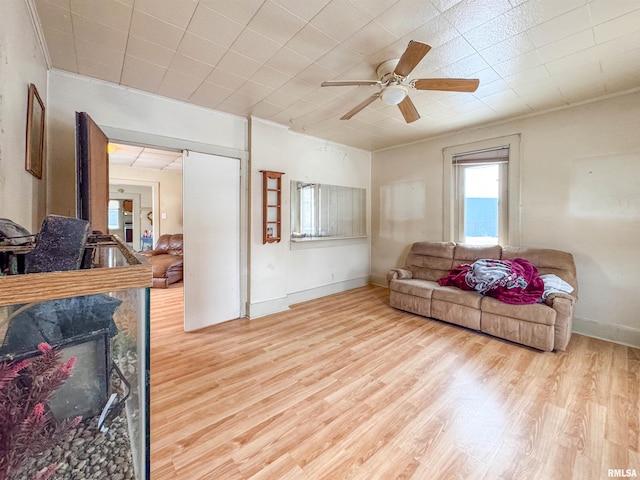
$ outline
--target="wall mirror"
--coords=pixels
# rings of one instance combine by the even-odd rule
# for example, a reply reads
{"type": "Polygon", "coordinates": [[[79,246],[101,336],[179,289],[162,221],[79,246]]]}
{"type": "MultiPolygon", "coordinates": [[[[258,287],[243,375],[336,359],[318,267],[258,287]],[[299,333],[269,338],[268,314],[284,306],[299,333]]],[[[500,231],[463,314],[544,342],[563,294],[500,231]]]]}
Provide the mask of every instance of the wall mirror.
{"type": "Polygon", "coordinates": [[[291,195],[291,241],[301,241],[317,239],[348,238],[363,237],[367,235],[366,222],[366,189],[359,188],[307,182],[292,180],[290,189],[291,195]]]}

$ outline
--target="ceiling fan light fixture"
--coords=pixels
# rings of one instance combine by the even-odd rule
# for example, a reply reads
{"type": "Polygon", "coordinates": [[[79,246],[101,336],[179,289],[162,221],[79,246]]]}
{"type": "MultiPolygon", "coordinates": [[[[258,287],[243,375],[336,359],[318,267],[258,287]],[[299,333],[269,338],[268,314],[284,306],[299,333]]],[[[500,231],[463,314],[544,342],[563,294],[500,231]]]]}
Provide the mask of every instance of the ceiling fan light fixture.
{"type": "Polygon", "coordinates": [[[402,85],[391,85],[386,87],[382,93],[381,98],[385,104],[390,105],[397,105],[404,100],[408,93],[408,89],[402,85]]]}
{"type": "Polygon", "coordinates": [[[377,99],[381,99],[386,105],[397,106],[407,124],[419,120],[420,116],[408,93],[410,88],[414,90],[432,90],[458,92],[475,92],[479,84],[479,79],[445,78],[426,78],[410,79],[409,75],[432,48],[428,44],[411,40],[399,59],[389,59],[379,64],[376,70],[379,80],[335,80],[322,82],[321,87],[342,86],[378,86],[379,90],[342,116],[340,120],[348,120],[372,103],[377,99]]]}

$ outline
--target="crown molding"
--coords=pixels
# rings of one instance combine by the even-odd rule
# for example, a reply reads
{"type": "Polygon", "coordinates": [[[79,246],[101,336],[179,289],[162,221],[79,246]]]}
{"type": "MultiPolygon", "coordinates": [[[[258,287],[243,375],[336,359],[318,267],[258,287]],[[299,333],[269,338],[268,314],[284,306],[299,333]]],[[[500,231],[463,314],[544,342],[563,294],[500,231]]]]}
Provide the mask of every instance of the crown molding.
{"type": "Polygon", "coordinates": [[[38,15],[34,0],[26,0],[26,3],[34,29],[35,34],[41,50],[46,66],[48,72],[52,66],[51,60],[45,38],[41,23],[38,15]]]}

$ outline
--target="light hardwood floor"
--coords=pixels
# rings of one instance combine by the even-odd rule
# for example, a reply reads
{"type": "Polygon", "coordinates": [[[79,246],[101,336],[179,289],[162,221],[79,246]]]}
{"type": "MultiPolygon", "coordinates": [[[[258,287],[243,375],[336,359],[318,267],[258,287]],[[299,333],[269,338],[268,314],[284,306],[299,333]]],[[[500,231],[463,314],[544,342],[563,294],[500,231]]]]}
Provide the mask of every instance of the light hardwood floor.
{"type": "Polygon", "coordinates": [[[235,320],[189,334],[182,332],[183,289],[151,290],[151,480],[186,479],[456,479],[607,479],[609,469],[634,469],[640,477],[640,350],[574,334],[566,352],[544,353],[390,308],[386,289],[370,286],[293,306],[290,311],[254,320],[235,320]]]}

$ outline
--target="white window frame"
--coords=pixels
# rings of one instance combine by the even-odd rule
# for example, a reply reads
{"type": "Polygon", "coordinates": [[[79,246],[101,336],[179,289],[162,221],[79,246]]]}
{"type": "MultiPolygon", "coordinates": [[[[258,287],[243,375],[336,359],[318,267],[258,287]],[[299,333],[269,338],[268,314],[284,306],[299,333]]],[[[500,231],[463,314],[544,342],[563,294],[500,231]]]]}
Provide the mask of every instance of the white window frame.
{"type": "MultiPolygon", "coordinates": [[[[508,228],[508,207],[509,203],[508,196],[508,149],[506,149],[507,155],[502,162],[495,159],[484,162],[462,164],[456,164],[454,155],[454,187],[453,194],[455,211],[457,214],[454,224],[454,237],[457,241],[466,242],[467,234],[465,230],[466,220],[466,197],[464,193],[466,190],[466,169],[487,166],[494,166],[498,168],[498,178],[499,184],[498,201],[498,221],[497,244],[503,243],[507,236],[508,228]]],[[[497,151],[491,149],[492,154],[497,151]]]]}
{"type": "Polygon", "coordinates": [[[459,229],[456,195],[457,190],[455,170],[453,163],[453,156],[468,152],[498,148],[502,146],[509,146],[508,183],[500,188],[507,188],[508,209],[506,227],[506,231],[499,231],[499,241],[501,245],[519,245],[521,236],[520,213],[520,149],[521,141],[520,134],[443,148],[443,241],[457,241],[459,229]]]}

